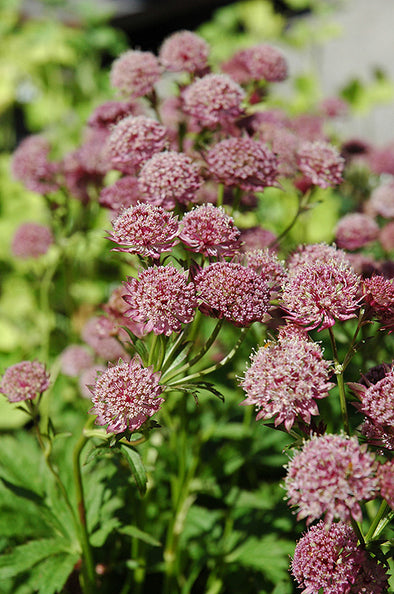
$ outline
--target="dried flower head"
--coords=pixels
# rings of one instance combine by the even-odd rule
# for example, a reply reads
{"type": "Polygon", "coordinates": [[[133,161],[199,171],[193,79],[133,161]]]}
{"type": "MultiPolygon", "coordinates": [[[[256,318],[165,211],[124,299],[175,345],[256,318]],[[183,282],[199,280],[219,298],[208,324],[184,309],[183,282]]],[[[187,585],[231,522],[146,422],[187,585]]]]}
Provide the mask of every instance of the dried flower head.
{"type": "Polygon", "coordinates": [[[119,333],[119,328],[112,320],[104,316],[96,316],[89,319],[82,330],[82,338],[97,354],[100,357],[106,361],[115,361],[121,357],[124,358],[128,356],[117,338],[119,333]]]}
{"type": "Polygon", "coordinates": [[[387,502],[392,509],[394,509],[394,459],[393,459],[385,462],[385,463],[380,465],[377,474],[380,486],[380,491],[381,495],[387,502]]]}
{"type": "Polygon", "coordinates": [[[183,97],[183,108],[185,113],[191,116],[203,127],[211,128],[231,124],[243,113],[241,104],[245,96],[243,89],[233,80],[228,75],[214,74],[207,74],[193,83],[184,90],[183,97]]]}
{"type": "Polygon", "coordinates": [[[119,90],[125,95],[136,98],[144,96],[152,92],[155,84],[159,79],[161,75],[161,68],[157,58],[153,53],[146,51],[132,50],[128,50],[113,62],[110,74],[111,85],[119,90]]]}
{"type": "Polygon", "coordinates": [[[50,384],[49,379],[49,375],[46,370],[44,365],[36,361],[23,361],[7,368],[2,378],[0,385],[0,393],[4,394],[10,402],[18,402],[33,399],[47,390],[50,384]]]}
{"type": "Polygon", "coordinates": [[[108,238],[119,246],[113,250],[122,252],[135,253],[148,257],[159,258],[161,253],[165,251],[169,251],[179,241],[177,238],[179,227],[178,219],[161,207],[143,203],[139,203],[126,209],[116,218],[112,221],[113,229],[108,238]]]}
{"type": "Polygon", "coordinates": [[[293,322],[305,326],[309,329],[317,328],[321,330],[333,326],[336,320],[343,321],[355,317],[360,304],[360,277],[354,273],[350,265],[333,260],[309,262],[294,268],[290,273],[288,279],[284,284],[282,296],[284,309],[289,313],[288,317],[293,322]]]}
{"type": "Polygon", "coordinates": [[[313,142],[305,141],[300,146],[298,150],[298,161],[300,171],[314,184],[322,188],[326,188],[336,186],[342,182],[342,174],[344,167],[344,160],[340,155],[336,148],[325,142],[321,141],[317,141],[313,142]]]}
{"type": "Polygon", "coordinates": [[[194,317],[197,301],[193,284],[187,282],[186,272],[179,270],[171,265],[158,267],[154,266],[141,272],[138,279],[129,277],[124,286],[127,292],[123,297],[130,308],[124,314],[133,320],[144,324],[144,332],[153,331],[156,335],[163,334],[168,336],[173,332],[180,332],[183,323],[190,323],[194,317]]]}
{"type": "Polygon", "coordinates": [[[47,226],[31,222],[20,224],[13,237],[11,247],[12,254],[16,257],[24,259],[29,258],[37,258],[47,253],[48,249],[53,244],[54,240],[51,230],[47,226]]]}
{"type": "Polygon", "coordinates": [[[247,326],[255,321],[264,321],[268,310],[269,300],[269,288],[263,279],[253,270],[238,263],[220,262],[215,262],[199,272],[195,278],[196,290],[201,303],[199,308],[204,313],[213,317],[223,318],[237,326],[247,326]]]}
{"type": "Polygon", "coordinates": [[[136,205],[141,199],[141,195],[138,184],[137,178],[133,176],[126,176],[119,179],[113,184],[102,189],[99,199],[99,203],[112,211],[116,214],[119,214],[128,207],[136,205]]]}
{"type": "Polygon", "coordinates": [[[64,349],[60,356],[60,367],[63,374],[72,377],[78,376],[85,370],[89,368],[93,365],[93,358],[86,348],[80,345],[70,345],[64,349]]]}
{"type": "Polygon", "coordinates": [[[184,204],[188,204],[196,199],[196,193],[201,186],[203,181],[200,175],[199,168],[190,157],[185,154],[172,151],[167,151],[162,153],[156,154],[148,161],[144,165],[139,175],[138,181],[140,191],[146,201],[157,206],[161,206],[168,210],[173,209],[177,203],[184,204]]]}
{"type": "Polygon", "coordinates": [[[368,211],[373,215],[379,215],[390,220],[394,218],[394,181],[383,184],[377,187],[372,193],[368,203],[368,211]]]}
{"type": "Polygon", "coordinates": [[[284,336],[279,335],[279,342],[268,342],[252,355],[250,366],[247,370],[241,384],[246,393],[246,398],[241,404],[255,406],[257,413],[256,420],[275,418],[275,427],[283,423],[288,432],[291,428],[298,417],[309,425],[311,420],[311,416],[319,414],[316,400],[328,396],[328,391],[335,385],[328,382],[330,362],[324,359],[322,351],[319,345],[297,334],[292,335],[287,331],[284,336]]]}
{"type": "Polygon", "coordinates": [[[14,178],[23,183],[28,189],[38,193],[45,194],[56,191],[59,188],[55,178],[57,172],[58,166],[47,159],[50,151],[50,146],[47,140],[41,135],[32,135],[23,140],[14,152],[11,164],[11,168],[14,178]]]}
{"type": "Polygon", "coordinates": [[[265,187],[276,185],[276,178],[278,174],[277,160],[275,156],[271,151],[264,143],[246,137],[244,138],[228,138],[218,143],[209,150],[206,156],[209,170],[214,178],[228,186],[236,186],[248,191],[263,191],[265,187]]]}
{"type": "Polygon", "coordinates": [[[355,250],[364,246],[378,238],[379,230],[379,226],[370,216],[360,213],[351,213],[341,218],[337,225],[335,233],[335,239],[338,246],[340,248],[348,250],[355,250]]]}
{"type": "Polygon", "coordinates": [[[156,153],[160,152],[168,145],[167,133],[166,128],[153,119],[142,115],[140,116],[129,116],[121,120],[113,129],[108,142],[108,154],[114,168],[119,170],[127,174],[134,174],[147,161],[156,153]]]}
{"type": "Polygon", "coordinates": [[[101,425],[107,425],[107,432],[116,433],[121,433],[127,430],[134,431],[140,428],[143,423],[159,410],[164,400],[160,395],[164,390],[163,386],[159,385],[160,373],[154,373],[152,367],[144,368],[140,359],[136,356],[126,363],[119,362],[116,366],[111,366],[98,377],[91,389],[92,393],[93,408],[89,412],[97,415],[96,424],[101,425]]]}
{"type": "Polygon", "coordinates": [[[205,204],[195,208],[184,215],[181,225],[181,229],[179,237],[188,248],[195,252],[201,253],[207,256],[233,256],[239,245],[240,230],[234,225],[234,219],[227,214],[222,207],[216,207],[211,204],[205,204]]]}
{"type": "Polygon", "coordinates": [[[355,520],[362,521],[360,502],[374,498],[377,490],[377,480],[375,476],[376,463],[373,455],[366,451],[366,446],[360,446],[355,437],[350,438],[344,435],[332,435],[315,436],[305,443],[301,451],[297,452],[288,464],[285,486],[289,500],[289,505],[299,507],[297,519],[307,518],[307,525],[325,514],[325,521],[329,524],[336,518],[345,521],[355,520]]]}
{"type": "Polygon", "coordinates": [[[179,72],[183,71],[191,73],[202,73],[207,67],[207,61],[210,50],[208,43],[200,36],[190,31],[185,30],[176,32],[164,40],[159,52],[159,57],[160,61],[167,70],[172,71],[179,72]]]}
{"type": "Polygon", "coordinates": [[[386,279],[384,276],[376,275],[364,280],[363,285],[364,300],[368,304],[379,321],[382,325],[382,329],[388,330],[389,334],[394,331],[394,279],[386,279]]]}

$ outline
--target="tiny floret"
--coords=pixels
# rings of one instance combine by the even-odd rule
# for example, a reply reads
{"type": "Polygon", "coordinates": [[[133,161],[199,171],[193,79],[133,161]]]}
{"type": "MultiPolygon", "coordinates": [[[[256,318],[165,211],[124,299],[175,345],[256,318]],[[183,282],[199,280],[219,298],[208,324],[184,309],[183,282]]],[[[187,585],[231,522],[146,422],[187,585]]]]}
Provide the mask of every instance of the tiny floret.
{"type": "Polygon", "coordinates": [[[49,375],[46,370],[44,365],[36,361],[23,361],[6,369],[0,384],[0,393],[4,394],[10,402],[17,402],[34,399],[48,389],[50,384],[49,379],[49,375]]]}
{"type": "Polygon", "coordinates": [[[201,73],[206,69],[210,48],[207,42],[201,37],[190,31],[185,30],[176,32],[163,41],[159,54],[160,61],[167,70],[177,72],[185,71],[191,73],[201,73]]]}
{"type": "Polygon", "coordinates": [[[159,79],[161,75],[161,67],[155,55],[149,51],[128,50],[113,62],[110,75],[111,85],[119,90],[125,95],[136,98],[149,94],[153,89],[155,84],[159,79]]]}
{"type": "Polygon", "coordinates": [[[120,362],[116,366],[111,366],[98,377],[95,383],[91,388],[92,394],[93,407],[89,412],[97,415],[96,424],[101,425],[107,425],[107,433],[121,433],[126,430],[135,431],[140,428],[143,423],[159,410],[164,400],[160,396],[165,388],[159,384],[160,374],[154,373],[152,367],[144,368],[140,359],[136,356],[127,363],[120,362]]]}
{"type": "Polygon", "coordinates": [[[334,187],[342,182],[342,174],[344,167],[344,160],[340,155],[335,147],[322,141],[317,141],[313,142],[305,141],[301,145],[298,151],[299,170],[310,180],[312,184],[316,185],[322,188],[334,187]]]}

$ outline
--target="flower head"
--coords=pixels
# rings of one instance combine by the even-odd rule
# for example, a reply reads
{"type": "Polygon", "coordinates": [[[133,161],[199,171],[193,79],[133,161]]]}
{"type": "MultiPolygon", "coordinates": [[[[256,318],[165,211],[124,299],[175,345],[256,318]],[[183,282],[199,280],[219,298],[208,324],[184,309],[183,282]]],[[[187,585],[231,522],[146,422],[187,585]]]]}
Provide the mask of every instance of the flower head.
{"type": "Polygon", "coordinates": [[[394,221],[391,221],[385,225],[380,231],[379,240],[383,248],[388,252],[394,249],[394,221]]]}
{"type": "Polygon", "coordinates": [[[116,218],[112,222],[113,230],[108,238],[119,246],[113,250],[131,253],[137,253],[143,256],[148,256],[159,259],[161,252],[168,251],[178,242],[177,236],[179,228],[179,224],[177,218],[159,206],[143,203],[139,203],[126,209],[116,218]]]}
{"type": "Polygon", "coordinates": [[[133,176],[126,176],[119,179],[113,184],[104,188],[100,193],[99,202],[102,206],[108,208],[115,213],[119,214],[128,207],[136,205],[138,201],[141,201],[141,195],[139,189],[137,178],[133,176]]]}
{"type": "Polygon", "coordinates": [[[14,256],[22,259],[31,258],[37,258],[47,253],[49,247],[53,244],[54,240],[51,230],[46,226],[31,222],[20,224],[12,238],[11,250],[14,256]]]}
{"type": "Polygon", "coordinates": [[[127,356],[124,349],[117,339],[119,332],[119,328],[112,320],[105,316],[96,316],[89,319],[82,330],[82,338],[97,354],[100,357],[106,361],[115,361],[121,357],[125,358],[127,356]]]}
{"type": "Polygon", "coordinates": [[[263,191],[265,187],[276,185],[276,178],[278,173],[276,157],[264,143],[246,137],[244,138],[230,138],[223,140],[211,148],[208,152],[206,157],[209,170],[215,179],[229,186],[238,186],[244,190],[257,191],[263,191]]]}
{"type": "Polygon", "coordinates": [[[215,74],[207,74],[193,83],[184,90],[183,97],[183,105],[185,113],[191,116],[204,127],[215,128],[219,125],[226,125],[231,124],[244,112],[240,104],[244,98],[245,94],[241,87],[227,75],[215,74]]]}
{"type": "Polygon", "coordinates": [[[63,374],[71,377],[75,377],[81,374],[85,370],[89,368],[93,365],[93,360],[92,355],[88,352],[86,348],[80,345],[70,345],[64,349],[60,356],[60,362],[61,370],[63,374]]]}
{"type": "Polygon", "coordinates": [[[2,378],[0,385],[0,393],[4,394],[10,402],[16,402],[34,399],[38,395],[42,394],[50,386],[49,375],[46,370],[44,365],[36,361],[23,361],[7,368],[2,378]]]}
{"type": "Polygon", "coordinates": [[[350,250],[355,250],[364,246],[378,238],[379,230],[379,226],[370,216],[360,213],[351,213],[341,218],[336,227],[336,242],[339,248],[350,250]]]}
{"type": "Polygon", "coordinates": [[[197,301],[193,284],[187,282],[186,273],[172,266],[172,265],[158,267],[154,266],[142,271],[138,279],[130,277],[124,285],[127,293],[122,297],[130,307],[124,314],[133,320],[144,324],[144,332],[153,331],[156,335],[163,334],[168,336],[173,332],[180,332],[182,323],[190,323],[194,317],[197,301]]]}
{"type": "Polygon", "coordinates": [[[364,446],[360,446],[356,438],[352,438],[342,435],[324,435],[319,437],[313,436],[293,458],[288,465],[285,483],[290,505],[299,507],[298,519],[307,518],[308,524],[325,514],[325,520],[329,525],[335,517],[343,521],[348,521],[352,518],[357,521],[361,521],[362,517],[359,501],[372,499],[376,496],[377,482],[375,475],[376,465],[374,457],[368,452],[364,446]]]}
{"type": "Polygon", "coordinates": [[[141,97],[150,93],[153,89],[155,84],[159,79],[161,75],[161,68],[157,59],[153,53],[145,51],[133,50],[128,50],[113,62],[110,75],[111,85],[119,90],[125,95],[132,97],[141,97]]]}
{"type": "Polygon", "coordinates": [[[255,406],[257,413],[256,420],[275,418],[275,427],[283,423],[288,432],[298,417],[308,424],[311,420],[311,415],[319,415],[316,400],[326,397],[333,384],[328,382],[330,362],[324,359],[322,351],[319,345],[297,334],[292,335],[288,332],[283,336],[279,336],[278,342],[268,342],[257,351],[251,358],[251,365],[247,370],[241,384],[246,393],[246,398],[241,404],[255,406]]]}
{"type": "Polygon", "coordinates": [[[129,116],[121,120],[113,129],[108,142],[108,151],[113,167],[127,174],[133,174],[148,160],[156,153],[161,152],[168,144],[166,128],[153,119],[140,115],[142,116],[129,116]]]}
{"type": "Polygon", "coordinates": [[[269,289],[264,280],[253,270],[238,263],[220,262],[215,262],[199,272],[195,278],[196,290],[201,303],[200,310],[213,317],[223,318],[238,326],[247,326],[255,321],[264,321],[268,310],[269,300],[269,289]]]}
{"type": "Polygon", "coordinates": [[[154,373],[152,367],[144,368],[140,359],[136,356],[126,363],[119,362],[116,366],[111,366],[98,377],[91,389],[93,406],[89,413],[97,415],[96,424],[101,425],[107,425],[107,432],[120,433],[126,430],[135,431],[148,419],[159,410],[164,400],[160,395],[163,391],[163,386],[159,385],[160,373],[154,373]]]}
{"type": "Polygon", "coordinates": [[[123,101],[108,101],[99,105],[92,113],[88,120],[88,125],[95,128],[99,128],[107,130],[124,118],[131,115],[135,116],[138,115],[142,115],[142,106],[136,102],[130,101],[127,102],[123,101]]]}
{"type": "Polygon", "coordinates": [[[378,478],[380,486],[380,490],[381,496],[385,499],[392,509],[394,509],[394,459],[392,459],[379,466],[378,473],[378,478]]]}
{"type": "Polygon", "coordinates": [[[179,238],[193,251],[204,254],[206,256],[230,256],[234,254],[239,245],[239,240],[240,232],[234,224],[234,220],[220,207],[218,208],[211,204],[205,204],[197,207],[185,214],[182,220],[179,238]]]}
{"type": "Polygon", "coordinates": [[[355,394],[358,396],[361,402],[356,406],[359,410],[377,425],[394,433],[394,365],[385,375],[383,378],[368,387],[359,384],[351,383],[350,386],[355,394]]]}
{"type": "Polygon", "coordinates": [[[379,186],[373,191],[369,200],[368,207],[368,211],[373,215],[379,215],[385,218],[390,219],[394,219],[394,181],[383,184],[379,186]]]}
{"type": "Polygon", "coordinates": [[[312,183],[322,188],[326,188],[336,186],[342,182],[342,174],[344,167],[344,161],[336,149],[329,144],[322,141],[317,141],[313,142],[305,141],[299,146],[298,155],[299,169],[312,183]]]}
{"type": "Polygon", "coordinates": [[[378,319],[382,325],[382,329],[386,329],[390,333],[394,331],[394,279],[386,279],[384,276],[376,275],[364,280],[363,287],[364,299],[378,319]]]}
{"type": "Polygon", "coordinates": [[[335,245],[329,245],[325,243],[317,243],[315,244],[305,244],[298,247],[291,255],[287,262],[287,266],[290,272],[294,271],[296,268],[305,264],[312,264],[315,262],[326,263],[332,261],[337,262],[338,265],[344,264],[349,266],[349,259],[347,254],[343,250],[335,248],[335,245]]]}
{"type": "Polygon", "coordinates": [[[243,50],[243,60],[250,78],[250,80],[264,80],[268,82],[281,82],[287,78],[287,63],[282,53],[272,46],[265,44],[260,44],[243,50]]]}
{"type": "Polygon", "coordinates": [[[257,226],[241,230],[241,251],[251,251],[261,249],[268,247],[275,242],[276,236],[272,231],[257,226]]]}
{"type": "Polygon", "coordinates": [[[146,201],[153,205],[160,206],[168,210],[173,209],[177,203],[184,204],[188,204],[195,200],[195,195],[197,191],[201,186],[203,182],[197,165],[185,154],[172,151],[154,154],[151,159],[145,163],[139,175],[138,181],[140,191],[146,201]]]}
{"type": "Polygon", "coordinates": [[[207,42],[201,37],[190,31],[185,30],[174,33],[164,40],[159,52],[159,57],[160,61],[167,70],[178,72],[183,71],[191,73],[201,73],[206,69],[210,48],[207,42]]]}
{"type": "Polygon", "coordinates": [[[45,194],[56,191],[58,187],[55,177],[58,167],[56,164],[49,161],[48,157],[50,150],[50,146],[47,140],[41,135],[32,135],[23,140],[15,151],[12,160],[11,167],[14,178],[23,183],[28,189],[38,193],[45,194]]]}
{"type": "Polygon", "coordinates": [[[247,251],[246,250],[244,259],[247,266],[259,273],[271,288],[278,287],[283,283],[287,276],[287,273],[285,269],[284,264],[276,255],[276,254],[267,248],[263,249],[258,249],[247,251]]]}

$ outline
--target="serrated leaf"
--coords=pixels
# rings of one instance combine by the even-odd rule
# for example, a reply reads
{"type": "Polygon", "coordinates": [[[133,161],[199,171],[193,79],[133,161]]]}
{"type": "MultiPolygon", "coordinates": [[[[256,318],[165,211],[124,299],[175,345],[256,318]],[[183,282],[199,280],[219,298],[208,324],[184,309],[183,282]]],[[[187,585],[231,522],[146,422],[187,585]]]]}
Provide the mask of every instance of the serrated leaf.
{"type": "Polygon", "coordinates": [[[6,579],[17,575],[29,569],[41,561],[52,555],[69,552],[66,545],[68,541],[57,539],[39,539],[17,546],[11,553],[4,555],[0,558],[0,579],[6,579]]]}
{"type": "Polygon", "coordinates": [[[145,495],[147,487],[147,478],[145,469],[140,455],[134,448],[121,444],[120,448],[128,463],[131,469],[132,473],[134,477],[139,491],[142,496],[145,495]]]}
{"type": "Polygon", "coordinates": [[[152,546],[158,547],[162,546],[161,542],[159,541],[149,534],[145,532],[134,526],[125,526],[117,531],[121,533],[138,539],[152,546]]]}

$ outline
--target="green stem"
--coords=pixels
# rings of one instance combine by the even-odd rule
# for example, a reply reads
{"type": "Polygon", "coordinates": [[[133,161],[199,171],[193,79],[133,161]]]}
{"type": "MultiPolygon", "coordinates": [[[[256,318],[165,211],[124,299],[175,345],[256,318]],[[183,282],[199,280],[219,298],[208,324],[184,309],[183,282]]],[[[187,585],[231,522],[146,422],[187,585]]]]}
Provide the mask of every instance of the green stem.
{"type": "Polygon", "coordinates": [[[333,331],[330,326],[329,331],[330,339],[332,347],[334,361],[335,363],[335,373],[337,377],[337,383],[339,391],[341,413],[345,432],[350,436],[350,428],[347,409],[345,389],[343,371],[344,371],[343,366],[339,363],[337,350],[336,343],[333,331]]]}
{"type": "Polygon", "coordinates": [[[352,526],[354,531],[357,536],[358,539],[361,546],[365,546],[365,541],[364,536],[358,523],[352,517],[351,522],[352,526]]]}
{"type": "Polygon", "coordinates": [[[380,528],[378,533],[376,535],[375,533],[381,521],[388,510],[388,506],[387,501],[383,500],[377,513],[365,537],[366,544],[370,541],[375,537],[378,536],[385,526],[387,524],[384,524],[383,528],[380,528]]]}
{"type": "Polygon", "coordinates": [[[150,347],[150,349],[148,361],[148,366],[152,365],[153,363],[156,352],[156,346],[158,339],[158,335],[154,334],[153,333],[152,341],[150,347]]]}
{"type": "Polygon", "coordinates": [[[280,246],[279,245],[281,241],[289,232],[293,227],[297,221],[298,217],[304,212],[308,211],[308,202],[312,193],[310,189],[304,194],[298,197],[298,203],[297,210],[295,215],[287,227],[280,234],[269,246],[270,247],[280,246]]]}
{"type": "Polygon", "coordinates": [[[218,185],[217,200],[216,206],[218,207],[223,205],[224,189],[224,185],[223,183],[219,183],[218,185]]]}

